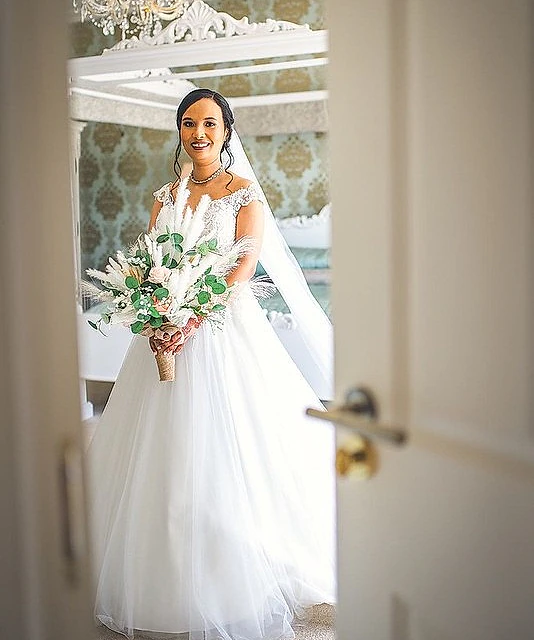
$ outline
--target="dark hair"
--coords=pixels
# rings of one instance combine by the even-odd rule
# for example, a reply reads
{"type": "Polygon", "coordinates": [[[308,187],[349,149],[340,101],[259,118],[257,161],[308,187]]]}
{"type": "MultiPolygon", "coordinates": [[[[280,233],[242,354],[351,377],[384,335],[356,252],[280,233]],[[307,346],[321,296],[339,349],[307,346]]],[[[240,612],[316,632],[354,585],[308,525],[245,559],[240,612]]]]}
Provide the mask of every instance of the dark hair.
{"type": "MultiPolygon", "coordinates": [[[[231,177],[226,185],[227,191],[229,185],[232,181],[233,177],[228,170],[234,161],[229,145],[233,129],[234,119],[233,113],[227,101],[222,95],[215,91],[208,89],[201,88],[192,91],[185,96],[180,103],[177,110],[176,121],[178,132],[180,137],[181,122],[184,114],[191,105],[204,98],[212,99],[221,109],[224,125],[227,133],[221,151],[221,164],[222,162],[222,155],[225,151],[228,157],[228,162],[224,169],[226,173],[231,177]]],[[[178,160],[181,149],[181,140],[179,136],[178,143],[175,154],[175,158],[173,167],[178,179],[180,179],[181,167],[178,160]]]]}

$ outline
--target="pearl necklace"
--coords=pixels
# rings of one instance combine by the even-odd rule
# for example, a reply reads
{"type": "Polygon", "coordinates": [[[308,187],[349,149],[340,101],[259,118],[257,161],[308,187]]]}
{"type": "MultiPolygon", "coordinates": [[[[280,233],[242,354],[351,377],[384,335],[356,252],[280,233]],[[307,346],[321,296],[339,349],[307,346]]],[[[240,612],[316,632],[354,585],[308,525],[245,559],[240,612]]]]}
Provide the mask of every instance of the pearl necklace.
{"type": "Polygon", "coordinates": [[[191,181],[196,184],[203,184],[208,182],[217,177],[222,173],[223,169],[222,164],[215,172],[205,179],[201,180],[199,180],[195,179],[192,172],[191,171],[190,177],[191,181]]]}

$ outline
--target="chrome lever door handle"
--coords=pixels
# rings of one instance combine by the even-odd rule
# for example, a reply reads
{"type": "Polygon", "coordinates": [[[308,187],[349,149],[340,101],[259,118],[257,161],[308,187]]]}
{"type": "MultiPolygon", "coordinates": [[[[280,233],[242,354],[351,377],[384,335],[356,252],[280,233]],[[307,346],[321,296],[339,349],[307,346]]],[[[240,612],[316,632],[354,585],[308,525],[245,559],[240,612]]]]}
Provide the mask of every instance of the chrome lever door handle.
{"type": "Polygon", "coordinates": [[[356,432],[363,438],[384,440],[399,446],[405,444],[407,440],[407,433],[405,429],[398,427],[382,425],[376,422],[377,409],[373,396],[368,390],[361,388],[350,389],[347,395],[345,404],[325,411],[310,408],[306,409],[306,414],[313,417],[345,426],[356,432]]]}

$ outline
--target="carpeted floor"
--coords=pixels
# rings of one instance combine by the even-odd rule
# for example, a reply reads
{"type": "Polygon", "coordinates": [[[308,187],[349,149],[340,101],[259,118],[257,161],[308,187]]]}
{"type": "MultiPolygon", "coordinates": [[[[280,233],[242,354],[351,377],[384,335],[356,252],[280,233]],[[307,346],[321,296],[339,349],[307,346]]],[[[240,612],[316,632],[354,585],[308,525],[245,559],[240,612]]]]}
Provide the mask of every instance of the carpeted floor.
{"type": "MultiPolygon", "coordinates": [[[[295,629],[296,636],[295,640],[335,640],[334,619],[334,607],[324,604],[315,606],[310,610],[309,621],[302,626],[296,626],[295,629]]],[[[124,636],[113,632],[105,627],[97,627],[95,640],[124,640],[124,636]]],[[[136,636],[141,640],[144,636],[136,636]]]]}

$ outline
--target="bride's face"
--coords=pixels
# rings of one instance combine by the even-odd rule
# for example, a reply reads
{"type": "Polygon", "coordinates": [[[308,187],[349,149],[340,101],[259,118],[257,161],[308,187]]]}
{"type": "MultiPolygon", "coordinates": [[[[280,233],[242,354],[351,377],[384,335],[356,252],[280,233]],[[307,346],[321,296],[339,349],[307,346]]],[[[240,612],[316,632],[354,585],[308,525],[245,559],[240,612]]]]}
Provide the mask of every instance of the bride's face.
{"type": "Polygon", "coordinates": [[[221,109],[216,102],[208,98],[202,98],[188,108],[183,115],[180,128],[180,136],[183,148],[193,161],[194,164],[204,165],[211,164],[219,159],[226,132],[221,109]]]}

